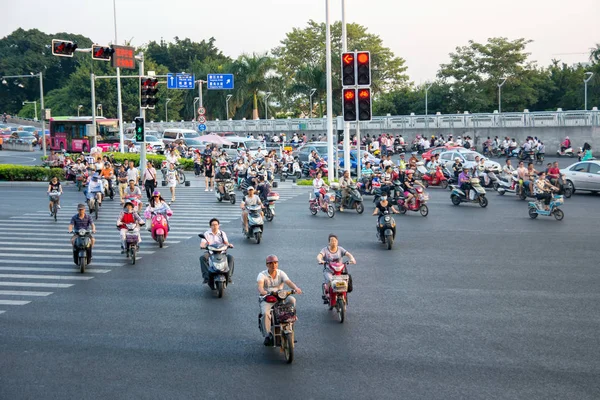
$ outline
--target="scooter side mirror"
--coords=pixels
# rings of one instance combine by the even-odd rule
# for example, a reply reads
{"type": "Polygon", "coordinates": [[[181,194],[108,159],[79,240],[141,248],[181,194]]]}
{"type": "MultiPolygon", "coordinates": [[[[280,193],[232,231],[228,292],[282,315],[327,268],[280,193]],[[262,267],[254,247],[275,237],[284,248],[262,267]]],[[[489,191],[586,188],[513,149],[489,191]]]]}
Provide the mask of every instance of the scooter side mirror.
{"type": "Polygon", "coordinates": [[[202,239],[205,239],[205,237],[203,233],[199,234],[198,233],[198,237],[202,239]]]}

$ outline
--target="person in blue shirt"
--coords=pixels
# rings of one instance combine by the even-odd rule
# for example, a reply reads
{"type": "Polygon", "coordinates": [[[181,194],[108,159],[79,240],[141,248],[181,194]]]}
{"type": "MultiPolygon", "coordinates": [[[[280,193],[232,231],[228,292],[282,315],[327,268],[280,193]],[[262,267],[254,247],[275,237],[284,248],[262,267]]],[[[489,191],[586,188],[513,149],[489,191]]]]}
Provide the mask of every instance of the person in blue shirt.
{"type": "Polygon", "coordinates": [[[371,189],[371,181],[374,174],[374,172],[372,168],[371,167],[371,162],[367,161],[361,171],[361,174],[363,182],[365,186],[365,191],[369,192],[371,189]]]}
{"type": "MultiPolygon", "coordinates": [[[[85,213],[85,204],[78,204],[78,213],[71,218],[70,224],[68,229],[69,233],[78,231],[81,229],[89,230],[91,229],[92,233],[96,234],[96,229],[95,225],[91,216],[85,213]]],[[[92,249],[96,240],[92,237],[91,238],[91,243],[92,249]]],[[[73,244],[76,236],[74,234],[71,239],[71,244],[73,244]]]]}
{"type": "MultiPolygon", "coordinates": [[[[88,185],[88,189],[86,193],[86,198],[88,199],[90,208],[91,210],[94,206],[93,200],[94,202],[96,198],[96,193],[103,193],[103,187],[102,182],[99,177],[98,173],[94,173],[88,185]]],[[[101,206],[101,202],[102,196],[99,196],[98,201],[98,205],[101,206]]]]}

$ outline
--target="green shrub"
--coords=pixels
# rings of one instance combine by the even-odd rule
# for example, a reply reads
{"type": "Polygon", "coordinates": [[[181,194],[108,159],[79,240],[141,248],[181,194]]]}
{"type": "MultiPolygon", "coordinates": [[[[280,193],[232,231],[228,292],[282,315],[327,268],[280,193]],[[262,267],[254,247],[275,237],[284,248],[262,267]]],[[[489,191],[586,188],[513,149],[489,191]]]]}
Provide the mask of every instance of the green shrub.
{"type": "Polygon", "coordinates": [[[0,166],[0,180],[9,181],[48,181],[55,176],[60,180],[64,180],[65,178],[64,170],[61,168],[51,168],[32,166],[24,166],[18,165],[4,164],[0,166]]]}
{"type": "MultiPolygon", "coordinates": [[[[313,179],[300,179],[302,180],[297,180],[296,183],[299,186],[312,186],[313,179]]],[[[328,177],[327,179],[326,177],[322,179],[326,185],[329,185],[328,177]]]]}
{"type": "MultiPolygon", "coordinates": [[[[114,160],[118,163],[122,163],[124,160],[133,161],[136,166],[139,166],[140,156],[138,153],[112,153],[114,160]]],[[[166,160],[166,157],[161,155],[146,155],[146,159],[151,162],[155,168],[160,168],[162,161],[166,160]]],[[[194,165],[193,160],[181,158],[179,162],[185,170],[194,170],[194,165]]]]}

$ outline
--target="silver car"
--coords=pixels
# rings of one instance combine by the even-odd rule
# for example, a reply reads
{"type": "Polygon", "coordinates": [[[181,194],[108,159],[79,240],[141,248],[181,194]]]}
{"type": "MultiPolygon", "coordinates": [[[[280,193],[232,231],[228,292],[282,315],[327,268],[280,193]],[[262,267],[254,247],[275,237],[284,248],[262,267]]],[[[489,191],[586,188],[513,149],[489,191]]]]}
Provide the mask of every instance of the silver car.
{"type": "Polygon", "coordinates": [[[566,168],[560,170],[561,174],[564,174],[568,184],[572,186],[573,192],[578,191],[590,191],[594,193],[600,192],[600,161],[590,160],[588,161],[578,162],[573,164],[566,168]]]}
{"type": "MultiPolygon", "coordinates": [[[[462,165],[471,168],[475,165],[475,157],[478,156],[481,158],[484,158],[484,156],[477,152],[468,150],[459,149],[459,151],[452,150],[441,153],[440,158],[440,162],[444,164],[449,163],[449,167],[455,160],[455,158],[460,158],[462,165]]],[[[494,161],[490,160],[486,158],[484,164],[487,168],[495,173],[500,173],[502,169],[501,165],[494,161]]]]}

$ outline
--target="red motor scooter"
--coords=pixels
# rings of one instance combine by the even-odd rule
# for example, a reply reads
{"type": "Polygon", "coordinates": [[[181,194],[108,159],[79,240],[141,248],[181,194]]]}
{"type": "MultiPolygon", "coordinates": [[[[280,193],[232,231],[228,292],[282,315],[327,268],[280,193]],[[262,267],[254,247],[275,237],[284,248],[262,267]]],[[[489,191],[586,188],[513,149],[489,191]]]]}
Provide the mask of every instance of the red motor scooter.
{"type": "Polygon", "coordinates": [[[325,263],[324,268],[332,273],[332,277],[328,284],[324,284],[324,291],[326,299],[328,300],[329,310],[336,309],[340,323],[344,322],[346,314],[346,308],[348,301],[347,294],[352,291],[351,279],[347,269],[348,262],[342,263],[325,263]]]}
{"type": "Polygon", "coordinates": [[[172,211],[169,209],[165,211],[161,210],[152,212],[146,211],[145,215],[146,219],[152,217],[150,228],[151,235],[154,240],[159,243],[159,247],[162,248],[165,241],[168,235],[169,229],[167,218],[172,216],[172,211]]]}
{"type": "Polygon", "coordinates": [[[410,203],[407,203],[406,198],[402,195],[397,198],[396,202],[399,208],[400,213],[404,214],[408,211],[419,212],[425,218],[428,214],[428,207],[426,203],[429,199],[429,197],[424,191],[423,187],[419,184],[415,184],[414,187],[415,190],[414,201],[410,203]]]}
{"type": "Polygon", "coordinates": [[[431,174],[427,173],[422,175],[421,179],[425,188],[429,186],[439,186],[445,189],[449,186],[448,179],[444,175],[441,167],[437,165],[435,172],[431,174]]]}

